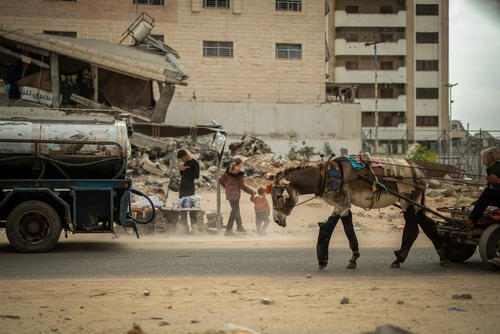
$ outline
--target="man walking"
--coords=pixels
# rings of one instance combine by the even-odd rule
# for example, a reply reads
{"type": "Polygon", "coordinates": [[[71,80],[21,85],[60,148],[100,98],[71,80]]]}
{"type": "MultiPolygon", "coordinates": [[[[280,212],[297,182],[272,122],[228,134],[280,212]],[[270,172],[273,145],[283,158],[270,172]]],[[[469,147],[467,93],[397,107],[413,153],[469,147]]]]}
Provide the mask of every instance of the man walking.
{"type": "MultiPolygon", "coordinates": [[[[177,158],[184,162],[178,166],[181,177],[179,192],[179,198],[195,195],[195,187],[194,180],[199,178],[200,170],[198,162],[190,157],[190,155],[184,150],[179,150],[177,154],[177,158]]],[[[195,211],[189,211],[190,216],[191,226],[193,230],[197,222],[196,218],[197,212],[195,211]]],[[[181,215],[181,222],[187,229],[187,212],[182,210],[181,215]]]]}

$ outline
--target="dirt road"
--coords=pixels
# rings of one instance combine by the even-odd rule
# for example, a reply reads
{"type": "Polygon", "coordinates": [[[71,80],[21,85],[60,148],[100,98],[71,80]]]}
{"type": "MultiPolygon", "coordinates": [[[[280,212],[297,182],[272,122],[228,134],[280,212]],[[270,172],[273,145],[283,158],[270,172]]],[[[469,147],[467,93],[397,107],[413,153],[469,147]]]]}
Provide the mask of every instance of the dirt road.
{"type": "MultiPolygon", "coordinates": [[[[226,330],[245,327],[259,333],[360,333],[388,323],[419,333],[496,333],[500,325],[500,280],[498,273],[487,269],[476,255],[466,263],[440,267],[428,240],[421,234],[407,262],[399,270],[389,269],[393,250],[399,245],[401,234],[397,227],[402,221],[395,210],[364,212],[355,210],[354,219],[362,253],[358,270],[345,269],[350,254],[340,225],[334,236],[330,265],[324,273],[317,271],[314,248],[317,229],[315,222],[326,218],[331,210],[320,202],[314,201],[295,210],[286,230],[272,224],[267,236],[261,239],[253,231],[237,238],[218,236],[153,236],[137,240],[125,235],[114,241],[109,235],[89,236],[72,236],[57,247],[54,252],[42,254],[16,254],[8,246],[4,235],[0,235],[0,333],[126,333],[134,322],[140,324],[146,333],[203,333],[208,330],[226,330]],[[261,304],[262,297],[272,299],[271,305],[261,304]],[[470,299],[454,299],[453,295],[470,295],[470,299]],[[349,299],[348,303],[340,304],[344,296],[349,299]]],[[[251,230],[252,208],[247,202],[242,202],[244,223],[251,230]]],[[[204,207],[213,207],[214,198],[206,193],[204,207]]],[[[223,209],[227,218],[227,207],[223,202],[223,209]]]]}

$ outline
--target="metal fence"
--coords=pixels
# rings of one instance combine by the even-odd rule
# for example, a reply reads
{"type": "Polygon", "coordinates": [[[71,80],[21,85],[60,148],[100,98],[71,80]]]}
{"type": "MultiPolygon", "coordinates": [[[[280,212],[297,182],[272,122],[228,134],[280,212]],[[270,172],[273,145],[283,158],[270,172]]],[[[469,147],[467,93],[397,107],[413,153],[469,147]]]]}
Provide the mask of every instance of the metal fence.
{"type": "MultiPolygon", "coordinates": [[[[391,140],[379,139],[379,145],[376,155],[382,157],[388,157],[401,158],[405,157],[410,147],[417,143],[425,146],[430,150],[437,154],[437,160],[434,162],[455,166],[456,170],[463,176],[475,179],[482,178],[485,174],[485,168],[482,163],[480,152],[485,149],[492,146],[500,147],[500,130],[464,130],[460,131],[454,130],[441,130],[437,136],[435,130],[433,130],[433,139],[419,140],[408,140],[408,138],[424,138],[429,137],[430,131],[424,130],[417,130],[410,137],[408,131],[402,130],[394,130],[391,134],[391,130],[379,130],[379,138],[386,138],[390,136],[391,140]]],[[[374,142],[375,135],[373,129],[368,129],[362,131],[362,150],[375,155],[374,142]]]]}

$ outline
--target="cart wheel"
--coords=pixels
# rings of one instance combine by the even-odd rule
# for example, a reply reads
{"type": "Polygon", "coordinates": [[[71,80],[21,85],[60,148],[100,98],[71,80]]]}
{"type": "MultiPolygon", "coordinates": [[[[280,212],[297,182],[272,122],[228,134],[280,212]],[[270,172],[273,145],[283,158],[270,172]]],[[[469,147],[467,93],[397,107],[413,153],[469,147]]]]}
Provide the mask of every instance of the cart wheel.
{"type": "Polygon", "coordinates": [[[486,263],[495,268],[500,268],[498,260],[500,256],[500,224],[493,224],[488,227],[482,234],[479,241],[479,251],[482,261],[486,263]]]}
{"type": "Polygon", "coordinates": [[[445,249],[445,253],[449,260],[453,262],[463,262],[467,260],[474,255],[477,246],[473,245],[463,244],[459,243],[452,239],[447,239],[445,249]]]}
{"type": "Polygon", "coordinates": [[[17,251],[24,252],[42,252],[50,250],[57,242],[60,236],[62,228],[60,218],[56,211],[49,204],[39,201],[27,201],[16,206],[9,215],[7,220],[6,233],[10,243],[17,251]]]}

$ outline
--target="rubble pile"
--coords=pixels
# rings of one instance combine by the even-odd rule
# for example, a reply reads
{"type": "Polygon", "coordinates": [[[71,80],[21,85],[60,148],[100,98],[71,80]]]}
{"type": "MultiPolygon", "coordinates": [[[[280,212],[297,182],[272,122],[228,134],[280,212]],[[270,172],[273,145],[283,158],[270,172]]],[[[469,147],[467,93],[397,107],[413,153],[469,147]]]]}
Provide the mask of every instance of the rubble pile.
{"type": "MultiPolygon", "coordinates": [[[[134,181],[134,187],[141,189],[152,195],[162,198],[166,195],[169,182],[171,177],[180,178],[177,167],[180,162],[176,155],[178,150],[182,148],[188,151],[192,157],[198,161],[200,166],[200,178],[195,181],[197,188],[211,190],[216,188],[217,182],[216,174],[217,170],[217,152],[211,147],[210,143],[186,137],[165,139],[161,138],[155,138],[136,133],[130,140],[132,147],[132,155],[129,161],[127,173],[134,181]]],[[[249,179],[261,177],[262,173],[272,171],[282,166],[286,161],[280,161],[271,151],[268,145],[260,139],[247,136],[229,146],[230,152],[225,152],[222,158],[221,167],[221,174],[236,155],[241,155],[245,161],[245,172],[249,179]]]]}
{"type": "Polygon", "coordinates": [[[272,153],[270,147],[263,141],[255,137],[243,136],[241,141],[233,143],[229,145],[230,154],[234,156],[235,155],[242,155],[246,157],[253,156],[257,154],[263,154],[272,153]]]}
{"type": "Polygon", "coordinates": [[[482,191],[482,187],[477,187],[481,184],[476,181],[464,179],[456,180],[447,175],[441,179],[429,179],[426,194],[427,198],[455,198],[457,202],[471,202],[479,197],[482,191]]]}
{"type": "MultiPolygon", "coordinates": [[[[129,161],[128,174],[134,181],[134,187],[141,189],[149,194],[158,196],[161,200],[165,197],[170,178],[180,178],[177,167],[180,162],[176,156],[178,150],[182,148],[188,151],[200,164],[200,178],[195,181],[197,189],[214,190],[217,185],[217,152],[213,149],[209,140],[205,141],[190,137],[184,137],[164,139],[151,137],[136,133],[130,140],[133,148],[132,157],[129,161]]],[[[241,156],[244,161],[247,184],[252,187],[257,187],[267,184],[262,175],[266,173],[275,173],[280,169],[298,163],[298,161],[289,161],[274,154],[265,142],[257,138],[249,136],[243,136],[240,141],[231,143],[229,147],[229,152],[225,152],[222,158],[220,174],[228,167],[234,157],[241,156]]],[[[447,175],[443,178],[432,178],[428,179],[427,197],[439,200],[446,198],[454,199],[458,202],[471,202],[479,197],[481,190],[475,181],[460,180],[459,184],[453,179],[447,175]]]]}

